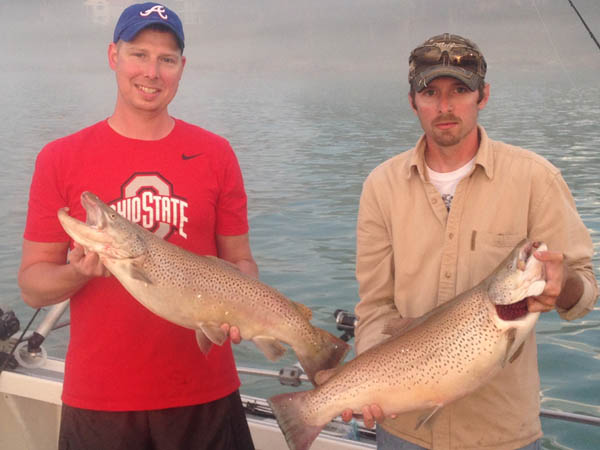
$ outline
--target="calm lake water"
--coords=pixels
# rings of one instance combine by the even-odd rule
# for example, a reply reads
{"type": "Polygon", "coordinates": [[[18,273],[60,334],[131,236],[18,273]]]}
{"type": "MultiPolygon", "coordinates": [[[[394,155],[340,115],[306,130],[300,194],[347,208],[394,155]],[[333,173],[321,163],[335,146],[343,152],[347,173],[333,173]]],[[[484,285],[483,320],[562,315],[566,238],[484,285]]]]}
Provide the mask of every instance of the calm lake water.
{"type": "MultiPolygon", "coordinates": [[[[404,63],[398,65],[400,72],[382,75],[347,73],[312,74],[300,71],[219,71],[204,64],[200,55],[186,51],[189,62],[171,114],[227,137],[238,155],[248,191],[252,249],[260,268],[262,280],[314,310],[314,324],[337,333],[332,314],[337,307],[352,310],[357,301],[357,286],[354,278],[355,224],[359,196],[364,178],[380,162],[413,146],[422,131],[407,104],[404,63]]],[[[29,184],[35,156],[45,143],[111,115],[115,92],[113,76],[105,64],[104,52],[113,26],[91,23],[92,37],[78,41],[79,34],[58,28],[59,15],[45,11],[32,24],[35,41],[2,43],[10,53],[8,66],[0,72],[0,94],[4,105],[0,113],[0,179],[3,195],[0,199],[0,216],[3,231],[0,249],[0,308],[15,310],[24,326],[34,312],[22,303],[16,283],[29,184]],[[55,40],[66,38],[59,46],[55,40]]],[[[600,128],[600,84],[575,87],[572,83],[530,82],[496,79],[491,74],[492,96],[480,119],[491,137],[535,150],[560,168],[575,197],[577,207],[592,236],[596,250],[600,245],[600,155],[600,128]]],[[[555,313],[544,314],[537,326],[542,384],[542,404],[545,408],[600,416],[600,308],[574,323],[561,321],[555,313]]],[[[600,442],[600,428],[543,419],[545,449],[597,449],[600,442]]],[[[249,343],[235,347],[238,365],[276,369],[296,362],[291,351],[277,364],[270,363],[249,343]]],[[[243,392],[264,397],[285,390],[274,381],[244,376],[243,392]]],[[[68,328],[52,334],[46,345],[51,354],[63,357],[68,340],[68,328]]],[[[597,251],[594,262],[598,278],[600,261],[597,251]]],[[[19,16],[25,22],[27,10],[19,16]]]]}

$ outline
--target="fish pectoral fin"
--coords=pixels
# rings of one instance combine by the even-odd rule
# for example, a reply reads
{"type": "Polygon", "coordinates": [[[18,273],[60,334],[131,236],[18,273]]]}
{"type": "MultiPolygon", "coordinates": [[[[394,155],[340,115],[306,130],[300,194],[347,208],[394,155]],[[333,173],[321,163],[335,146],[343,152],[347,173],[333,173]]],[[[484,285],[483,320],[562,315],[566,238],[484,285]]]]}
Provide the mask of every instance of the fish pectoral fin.
{"type": "Polygon", "coordinates": [[[200,349],[204,355],[207,355],[212,347],[212,343],[207,337],[201,330],[196,330],[196,340],[198,345],[200,349]]]}
{"type": "MultiPolygon", "coordinates": [[[[510,352],[512,348],[516,338],[516,334],[517,330],[515,328],[511,328],[507,330],[507,339],[506,344],[505,355],[501,363],[501,367],[504,368],[506,364],[509,359],[510,352]]],[[[517,350],[518,353],[521,350],[517,350]]]]}
{"type": "Polygon", "coordinates": [[[417,430],[431,419],[443,406],[444,405],[437,405],[437,406],[432,409],[433,410],[428,410],[421,416],[419,418],[415,427],[415,430],[417,430]]]}
{"type": "Polygon", "coordinates": [[[141,258],[136,258],[138,259],[133,260],[131,264],[129,264],[129,274],[132,278],[151,285],[153,283],[149,278],[143,268],[141,258]]]}
{"type": "Polygon", "coordinates": [[[251,339],[256,345],[264,354],[270,361],[276,361],[281,358],[286,351],[285,347],[276,339],[272,337],[268,336],[255,336],[251,339]]]}
{"type": "Polygon", "coordinates": [[[205,322],[206,323],[200,323],[199,327],[201,331],[209,341],[213,343],[218,345],[222,345],[227,339],[227,334],[218,324],[205,322]]]}

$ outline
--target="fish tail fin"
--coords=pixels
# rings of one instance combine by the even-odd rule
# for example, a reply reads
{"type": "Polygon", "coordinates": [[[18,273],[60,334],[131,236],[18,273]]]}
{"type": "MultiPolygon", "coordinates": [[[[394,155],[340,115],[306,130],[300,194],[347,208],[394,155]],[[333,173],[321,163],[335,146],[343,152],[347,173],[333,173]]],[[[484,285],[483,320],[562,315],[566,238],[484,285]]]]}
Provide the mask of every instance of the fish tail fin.
{"type": "Polygon", "coordinates": [[[348,344],[339,338],[320,328],[315,328],[319,336],[321,341],[318,345],[316,351],[296,351],[298,359],[303,369],[312,383],[316,386],[315,379],[316,373],[322,370],[334,368],[338,366],[344,359],[350,348],[348,344]]]}
{"type": "Polygon", "coordinates": [[[317,437],[324,426],[312,425],[308,424],[301,413],[306,397],[310,391],[287,393],[276,395],[267,400],[272,409],[280,428],[283,433],[290,450],[305,450],[309,449],[312,443],[317,437]]]}

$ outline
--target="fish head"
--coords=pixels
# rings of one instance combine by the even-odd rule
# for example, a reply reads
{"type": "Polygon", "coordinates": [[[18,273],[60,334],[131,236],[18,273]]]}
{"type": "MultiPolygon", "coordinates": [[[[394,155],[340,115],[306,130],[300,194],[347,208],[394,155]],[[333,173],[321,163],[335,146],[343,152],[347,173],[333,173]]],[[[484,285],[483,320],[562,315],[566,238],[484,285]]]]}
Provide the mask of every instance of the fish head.
{"type": "Polygon", "coordinates": [[[102,257],[119,259],[140,257],[146,251],[143,233],[147,231],[124,218],[114,209],[107,205],[94,194],[86,191],[82,193],[81,198],[82,205],[86,211],[86,223],[82,222],[68,215],[68,209],[64,208],[58,211],[58,217],[61,224],[67,233],[74,241],[83,246],[86,250],[98,253],[102,257]]]}
{"type": "Polygon", "coordinates": [[[518,244],[507,258],[501,263],[493,274],[489,277],[488,293],[490,300],[497,305],[508,305],[516,303],[528,297],[539,295],[543,292],[546,282],[544,264],[534,256],[534,251],[546,251],[547,247],[544,243],[527,240],[523,240],[518,244]]]}

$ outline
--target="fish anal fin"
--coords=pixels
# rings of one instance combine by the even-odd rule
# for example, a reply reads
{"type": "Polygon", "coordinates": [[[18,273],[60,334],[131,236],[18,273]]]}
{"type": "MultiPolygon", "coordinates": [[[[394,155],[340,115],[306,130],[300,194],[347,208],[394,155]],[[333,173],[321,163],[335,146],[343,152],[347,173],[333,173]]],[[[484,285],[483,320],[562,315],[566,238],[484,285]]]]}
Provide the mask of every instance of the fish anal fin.
{"type": "Polygon", "coordinates": [[[206,355],[208,354],[212,346],[212,343],[207,337],[201,330],[196,330],[196,340],[199,347],[203,354],[206,355]]]}
{"type": "Polygon", "coordinates": [[[389,320],[385,324],[381,333],[388,336],[395,337],[404,334],[408,331],[413,328],[421,322],[419,318],[415,319],[411,318],[406,318],[398,317],[389,320]]]}
{"type": "Polygon", "coordinates": [[[218,345],[222,345],[226,341],[228,336],[226,331],[222,330],[219,325],[215,323],[206,323],[200,323],[198,327],[208,340],[213,343],[218,345]]]}
{"type": "Polygon", "coordinates": [[[307,306],[301,303],[296,302],[292,302],[296,308],[305,319],[309,321],[312,319],[313,314],[311,309],[307,306]]]}
{"type": "Polygon", "coordinates": [[[513,355],[510,357],[509,362],[509,363],[513,363],[520,355],[522,352],[524,347],[524,343],[522,343],[513,355]]]}
{"type": "Polygon", "coordinates": [[[415,427],[415,430],[417,430],[428,422],[443,406],[444,405],[438,405],[431,410],[427,410],[424,414],[420,416],[415,427]]]}
{"type": "Polygon", "coordinates": [[[268,336],[255,336],[251,339],[256,345],[264,354],[270,361],[276,361],[281,358],[286,351],[285,347],[276,339],[272,337],[268,336]]]}
{"type": "MultiPolygon", "coordinates": [[[[507,361],[509,361],[509,357],[511,349],[514,343],[516,338],[516,334],[517,330],[515,328],[511,328],[507,330],[505,355],[503,359],[502,360],[501,366],[503,369],[506,365],[507,361]]],[[[518,353],[521,350],[517,350],[518,353]]]]}

